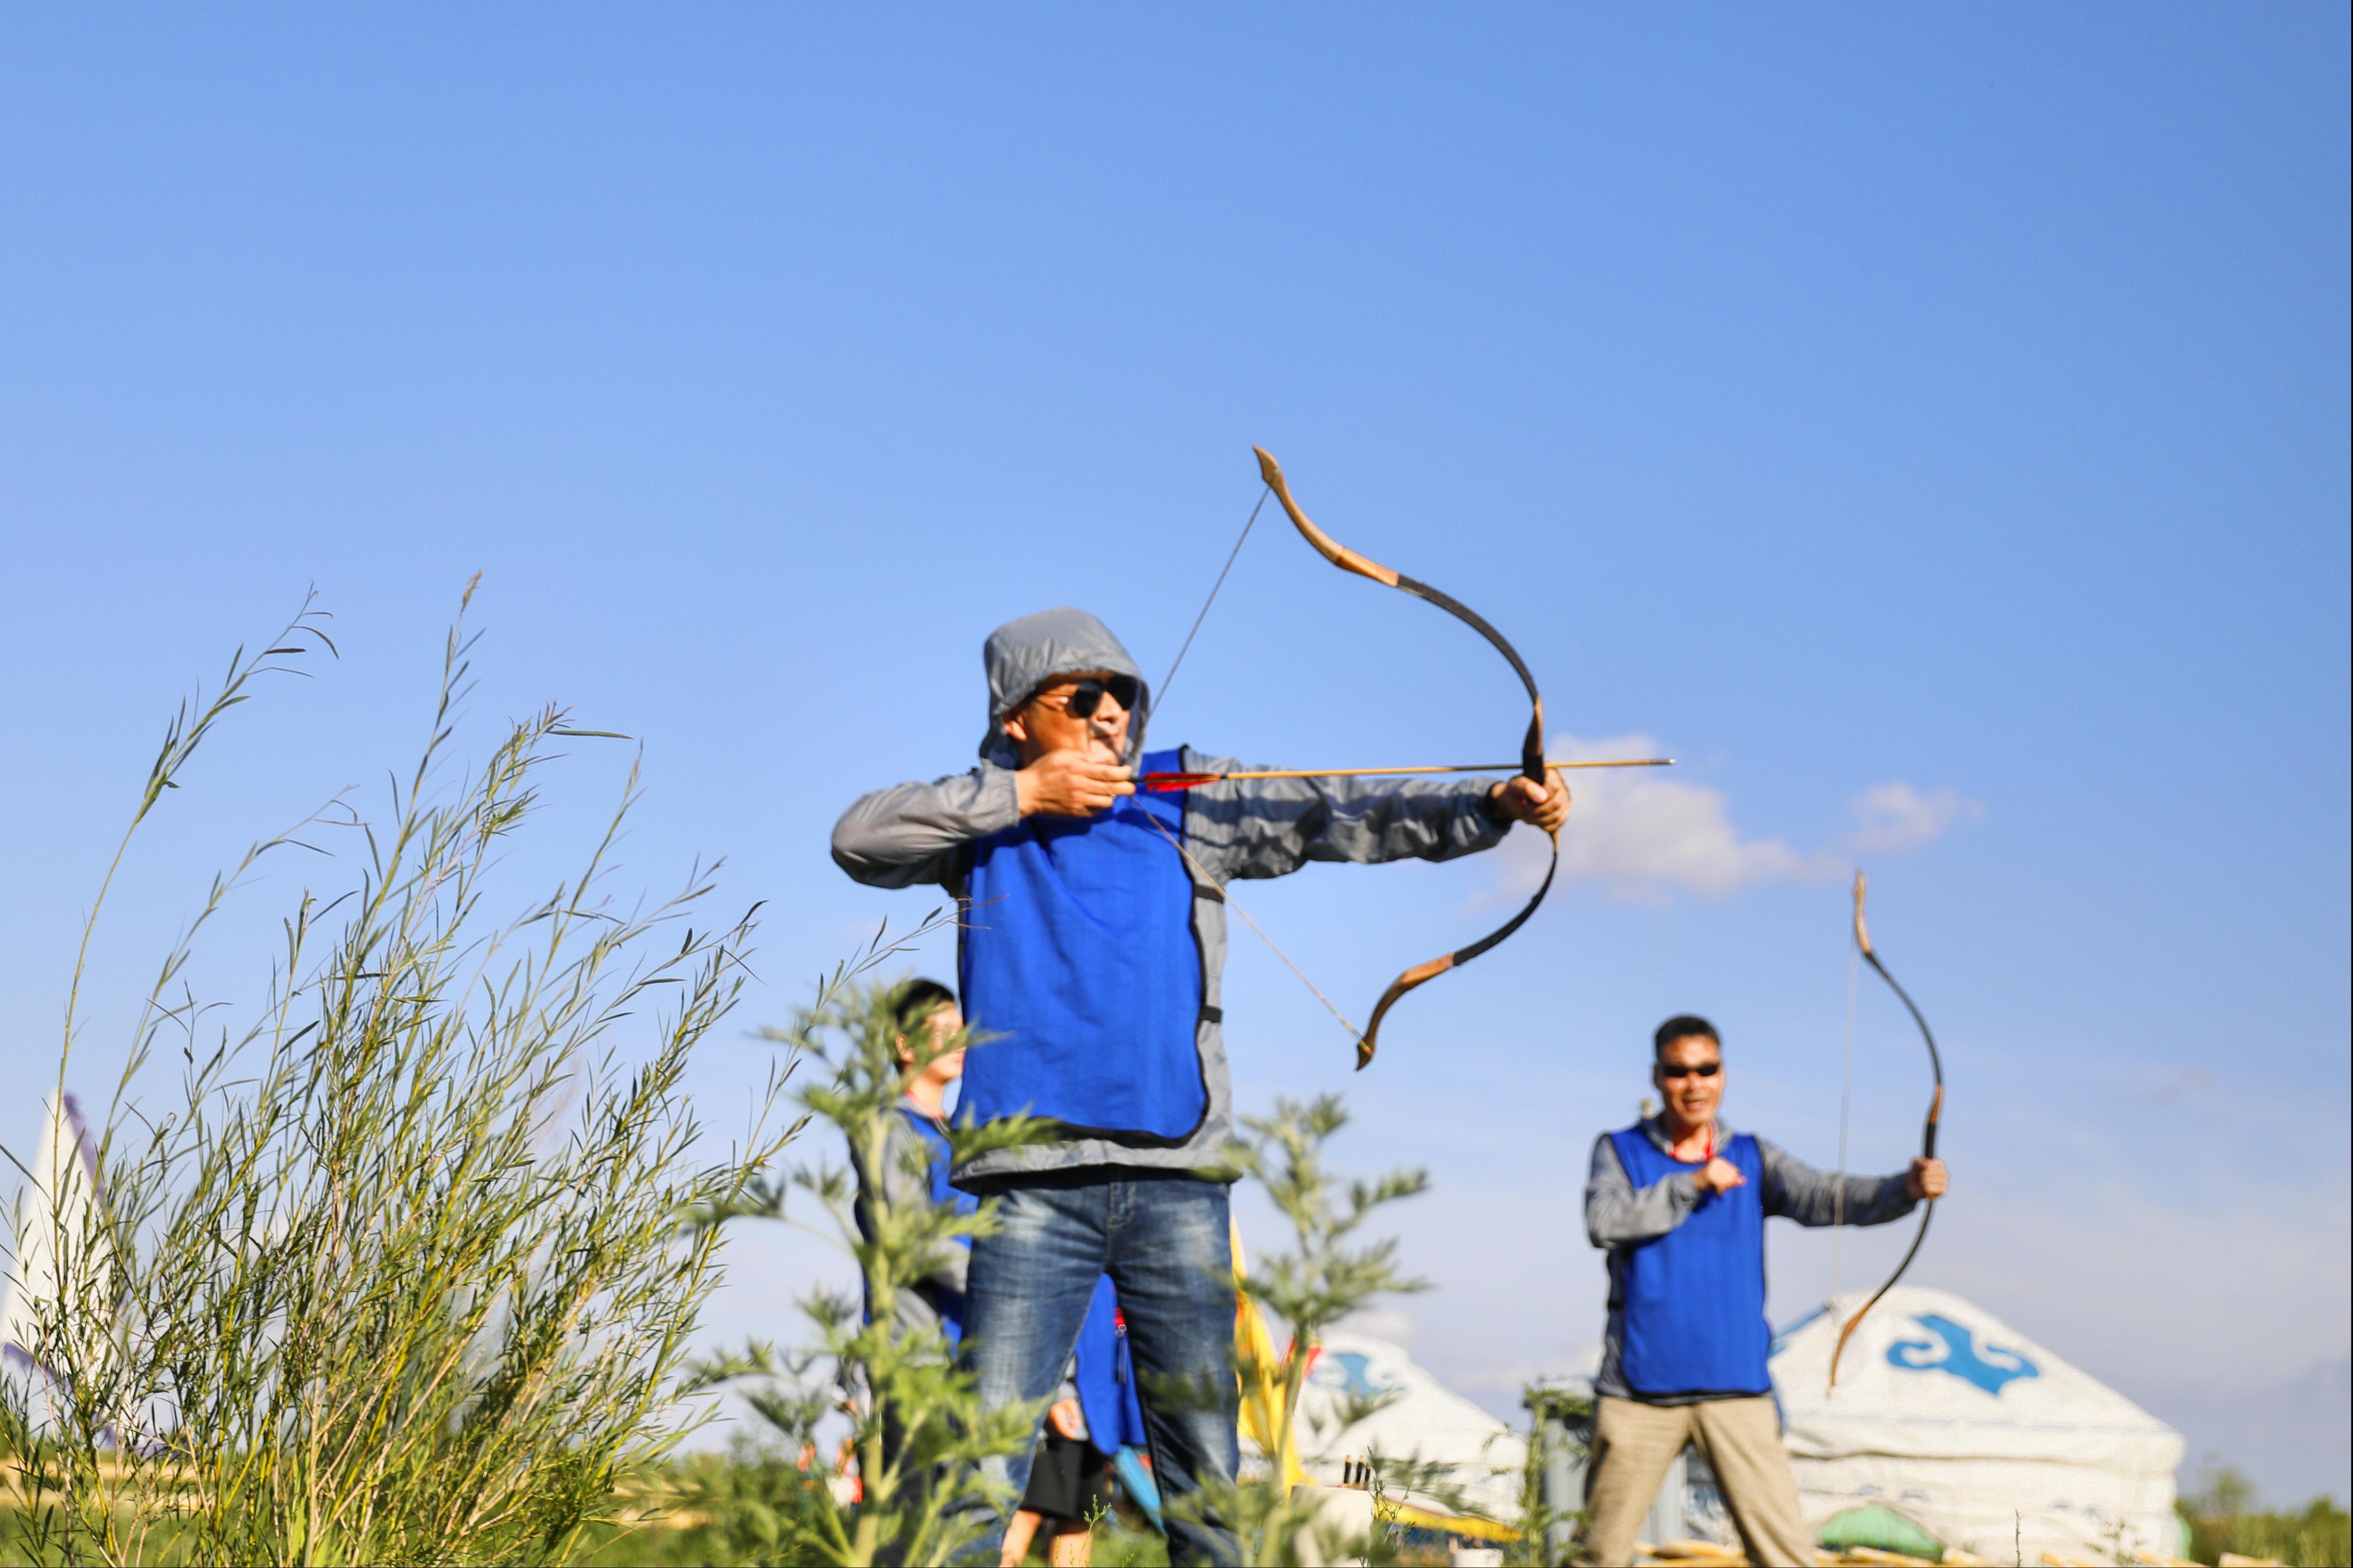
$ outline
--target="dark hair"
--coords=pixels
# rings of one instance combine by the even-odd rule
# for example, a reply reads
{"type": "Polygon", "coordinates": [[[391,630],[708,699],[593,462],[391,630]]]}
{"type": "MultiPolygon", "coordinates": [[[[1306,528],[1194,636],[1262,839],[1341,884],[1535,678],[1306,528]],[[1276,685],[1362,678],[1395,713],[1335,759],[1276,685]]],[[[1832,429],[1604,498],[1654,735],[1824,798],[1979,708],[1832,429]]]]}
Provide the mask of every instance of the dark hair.
{"type": "Polygon", "coordinates": [[[890,1004],[898,1032],[912,1034],[942,1007],[955,1005],[955,994],[943,984],[929,978],[915,978],[902,984],[892,994],[890,1004]]]}
{"type": "Polygon", "coordinates": [[[1665,1047],[1678,1039],[1694,1037],[1704,1037],[1716,1044],[1721,1054],[1721,1039],[1715,1026],[1704,1017],[1689,1014],[1673,1016],[1662,1023],[1653,1034],[1654,1061],[1662,1056],[1665,1047]]]}

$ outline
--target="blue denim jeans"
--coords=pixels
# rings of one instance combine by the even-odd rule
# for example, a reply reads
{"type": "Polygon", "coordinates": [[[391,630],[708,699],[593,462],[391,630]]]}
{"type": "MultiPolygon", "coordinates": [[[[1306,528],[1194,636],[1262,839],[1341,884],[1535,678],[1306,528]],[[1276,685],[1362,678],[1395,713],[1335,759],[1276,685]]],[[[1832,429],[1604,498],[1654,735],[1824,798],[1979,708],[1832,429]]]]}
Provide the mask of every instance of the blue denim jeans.
{"type": "MultiPolygon", "coordinates": [[[[987,1409],[1049,1398],[1060,1384],[1099,1276],[1110,1274],[1125,1317],[1157,1486],[1170,1501],[1196,1489],[1198,1477],[1234,1478],[1239,1463],[1228,1187],[1183,1174],[1102,1167],[1014,1178],[991,1187],[1000,1228],[975,1241],[969,1268],[964,1342],[987,1409]],[[1198,1389],[1192,1398],[1155,1397],[1155,1386],[1181,1383],[1198,1389]]],[[[1229,1531],[1169,1518],[1171,1563],[1232,1563],[1238,1548],[1229,1531]]],[[[1017,1458],[988,1460],[984,1469],[1017,1495],[1026,1487],[1036,1433],[1017,1458]]]]}

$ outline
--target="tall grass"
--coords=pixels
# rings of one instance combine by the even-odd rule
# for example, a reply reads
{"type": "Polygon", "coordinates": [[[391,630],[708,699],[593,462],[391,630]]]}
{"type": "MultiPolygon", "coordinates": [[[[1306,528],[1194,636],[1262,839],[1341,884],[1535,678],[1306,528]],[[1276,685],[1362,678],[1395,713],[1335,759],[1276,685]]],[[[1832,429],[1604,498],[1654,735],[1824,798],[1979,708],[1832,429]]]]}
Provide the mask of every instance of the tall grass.
{"type": "MultiPolygon", "coordinates": [[[[1269,1118],[1246,1118],[1237,1164],[1260,1182],[1293,1233],[1290,1249],[1267,1256],[1234,1284],[1239,1292],[1289,1329],[1288,1344],[1269,1362],[1245,1345],[1237,1345],[1234,1372],[1243,1389],[1270,1388],[1265,1473],[1233,1482],[1207,1477],[1199,1490],[1165,1503],[1173,1515],[1219,1522],[1235,1533],[1241,1562],[1262,1564],[1397,1559],[1393,1535],[1378,1508],[1370,1538],[1351,1537],[1318,1519],[1318,1503],[1291,1491],[1285,1460],[1307,1441],[1316,1446],[1377,1412],[1388,1399],[1344,1397],[1325,1429],[1302,1433],[1300,1405],[1311,1359],[1327,1329],[1383,1295],[1418,1291],[1428,1285],[1399,1271],[1395,1237],[1359,1243],[1357,1234],[1380,1208],[1427,1190],[1425,1170],[1397,1170],[1373,1179],[1340,1177],[1325,1163],[1324,1147],[1348,1121],[1339,1097],[1325,1095],[1304,1104],[1280,1099],[1269,1118]]],[[[1374,1457],[1377,1491],[1448,1492],[1437,1468],[1374,1457]]],[[[1207,1400],[1211,1393],[1145,1384],[1146,1398],[1207,1400]]]]}
{"type": "Polygon", "coordinates": [[[2272,1561],[2306,1568],[2353,1563],[2353,1517],[2330,1496],[2316,1497],[2301,1510],[2261,1510],[2255,1507],[2255,1488],[2246,1476],[2230,1467],[2217,1465],[2210,1456],[2196,1489],[2179,1499],[2178,1507],[2192,1538],[2189,1555],[2201,1562],[2218,1562],[2226,1552],[2252,1561],[2272,1561]]]}
{"type": "MultiPolygon", "coordinates": [[[[470,1563],[562,1559],[589,1523],[611,1516],[616,1484],[672,1446],[686,1339],[719,1275],[718,1231],[680,1225],[681,1211],[732,1202],[781,1141],[757,1106],[738,1144],[712,1153],[677,1089],[693,1050],[739,999],[751,919],[698,921],[716,868],[697,868],[676,896],[646,909],[607,897],[615,838],[638,795],[635,767],[606,828],[569,874],[508,920],[491,913],[494,871],[543,807],[543,776],[581,730],[555,705],[509,725],[485,762],[465,773],[452,752],[475,645],[461,620],[449,635],[427,744],[376,826],[342,805],[255,848],[211,892],[147,994],[130,1058],[96,1135],[101,1202],[70,1213],[54,1180],[26,1187],[57,1232],[49,1284],[35,1303],[34,1373],[0,1384],[0,1441],[19,1493],[20,1550],[44,1563],[470,1563]],[[338,828],[359,852],[349,886],[293,900],[254,1016],[224,1028],[186,983],[194,940],[260,861],[322,846],[338,828]]],[[[135,833],[229,710],[322,638],[308,607],[262,655],[237,657],[218,694],[185,706],[169,731],[131,825],[135,833]]],[[[58,1083],[73,1065],[76,1012],[70,1012],[58,1083]]]]}

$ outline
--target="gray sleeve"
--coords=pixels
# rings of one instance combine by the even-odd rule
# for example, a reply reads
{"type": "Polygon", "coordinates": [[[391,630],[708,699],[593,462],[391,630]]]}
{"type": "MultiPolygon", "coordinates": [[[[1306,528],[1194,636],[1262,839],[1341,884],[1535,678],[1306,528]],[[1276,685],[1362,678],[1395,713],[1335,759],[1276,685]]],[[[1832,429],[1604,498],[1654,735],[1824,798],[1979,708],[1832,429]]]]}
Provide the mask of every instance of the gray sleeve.
{"type": "Polygon", "coordinates": [[[1916,1205],[1906,1190],[1907,1172],[1883,1177],[1850,1174],[1841,1178],[1811,1167],[1762,1137],[1757,1139],[1762,1169],[1764,1213],[1788,1217],[1806,1226],[1871,1226],[1891,1222],[1910,1214],[1916,1205]]]}
{"type": "MultiPolygon", "coordinates": [[[[1221,880],[1265,879],[1288,874],[1314,860],[1368,864],[1408,858],[1446,860],[1489,848],[1500,842],[1513,823],[1489,805],[1490,779],[1458,781],[1335,778],[1240,781],[1203,786],[1188,792],[1186,829],[1204,867],[1221,880]]],[[[1242,772],[1233,759],[1200,757],[1187,750],[1184,765],[1190,772],[1242,772]]]]}
{"type": "Polygon", "coordinates": [[[1585,1196],[1585,1211],[1588,1239],[1594,1247],[1603,1248],[1641,1242],[1667,1234],[1682,1223],[1699,1200],[1700,1190],[1692,1172],[1677,1172],[1648,1188],[1636,1189],[1621,1163],[1610,1137],[1605,1134],[1595,1141],[1585,1196]]]}
{"type": "MultiPolygon", "coordinates": [[[[884,1150],[885,1171],[882,1186],[885,1201],[894,1209],[929,1205],[932,1201],[930,1173],[931,1146],[894,1110],[884,1150]]],[[[961,1293],[965,1290],[970,1254],[969,1247],[951,1242],[933,1253],[918,1282],[961,1293]]]]}
{"type": "Polygon", "coordinates": [[[968,1246],[952,1241],[934,1256],[923,1277],[924,1282],[958,1295],[965,1293],[971,1249],[968,1246]]]}
{"type": "Polygon", "coordinates": [[[985,763],[965,774],[950,776],[929,784],[909,783],[869,794],[853,804],[837,822],[830,847],[835,862],[853,879],[867,885],[889,889],[948,881],[955,876],[961,850],[970,842],[1012,826],[1019,818],[1014,773],[985,763]]]}

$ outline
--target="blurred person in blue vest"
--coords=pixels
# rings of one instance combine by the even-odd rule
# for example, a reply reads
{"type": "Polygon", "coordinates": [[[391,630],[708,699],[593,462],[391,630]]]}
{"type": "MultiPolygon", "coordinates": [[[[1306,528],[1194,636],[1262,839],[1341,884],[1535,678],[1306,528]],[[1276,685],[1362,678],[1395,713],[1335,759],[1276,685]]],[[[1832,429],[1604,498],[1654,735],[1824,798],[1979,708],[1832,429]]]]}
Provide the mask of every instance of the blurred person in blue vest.
{"type": "MultiPolygon", "coordinates": [[[[1051,1141],[975,1156],[953,1173],[958,1188],[997,1198],[999,1228],[973,1247],[965,1331],[985,1404],[1046,1403],[1060,1384],[1100,1276],[1113,1279],[1141,1375],[1206,1391],[1206,1401],[1145,1401],[1155,1477],[1168,1500],[1238,1469],[1228,1195],[1234,1121],[1220,1024],[1225,882],[1285,875],[1314,861],[1446,860],[1494,847],[1516,821],[1556,829],[1569,810],[1561,781],[1233,780],[1176,794],[1136,793],[1136,772],[1238,772],[1234,762],[1178,747],[1145,754],[1143,724],[1150,695],[1128,651],[1092,615],[1061,607],[1000,626],[984,645],[989,709],[977,766],[964,773],[872,792],[849,807],[833,834],[834,860],[858,881],[887,889],[936,883],[965,902],[958,973],[965,1011],[989,1039],[970,1056],[962,1106],[978,1122],[1027,1112],[1054,1124],[1051,1141]]],[[[1168,1516],[1173,1563],[1232,1563],[1235,1542],[1222,1523],[1168,1516]]],[[[1016,1496],[1029,1480],[1028,1448],[990,1470],[1016,1496]]]]}
{"type": "MultiPolygon", "coordinates": [[[[1132,1451],[1148,1445],[1124,1328],[1112,1279],[1101,1277],[1078,1337],[1067,1379],[1047,1414],[1046,1428],[1035,1454],[1025,1491],[1005,1534],[999,1558],[1001,1568],[1018,1568],[1041,1526],[1049,1534],[1048,1562],[1055,1568],[1088,1568],[1093,1523],[1112,1511],[1113,1467],[1124,1448],[1132,1451]]],[[[1128,1469],[1129,1484],[1150,1487],[1149,1478],[1128,1469]]]]}
{"type": "MultiPolygon", "coordinates": [[[[946,1091],[963,1074],[965,1051],[942,1049],[964,1026],[955,994],[934,979],[918,978],[903,983],[892,995],[897,1059],[902,1073],[902,1093],[885,1135],[881,1171],[866,1170],[855,1146],[850,1152],[859,1187],[854,1210],[861,1233],[871,1238],[876,1204],[896,1209],[925,1203],[966,1215],[977,1208],[977,1199],[951,1186],[946,1091]]],[[[928,1259],[923,1273],[896,1291],[892,1320],[901,1343],[912,1332],[936,1328],[952,1350],[961,1342],[971,1240],[960,1236],[928,1259]]],[[[894,1406],[885,1406],[881,1436],[885,1465],[894,1465],[906,1436],[903,1414],[894,1406]]],[[[917,1479],[905,1497],[914,1502],[928,1481],[917,1479]]]]}
{"type": "MultiPolygon", "coordinates": [[[[926,1203],[963,1215],[976,1211],[978,1200],[949,1184],[951,1158],[945,1094],[964,1072],[965,1051],[939,1049],[964,1026],[955,994],[936,980],[919,978],[903,983],[892,995],[898,1059],[905,1077],[895,1115],[886,1131],[881,1172],[868,1172],[851,1150],[859,1187],[856,1215],[862,1234],[871,1237],[871,1206],[879,1201],[894,1208],[926,1203]]],[[[930,1259],[924,1272],[897,1294],[893,1321],[902,1329],[937,1328],[955,1346],[962,1335],[971,1240],[959,1237],[930,1259]]]]}
{"type": "Polygon", "coordinates": [[[1609,1250],[1609,1297],[1587,1486],[1588,1521],[1578,1560],[1609,1565],[1632,1563],[1638,1531],[1673,1460],[1689,1442],[1707,1456],[1751,1563],[1802,1566],[1815,1560],[1803,1523],[1767,1367],[1771,1331],[1765,1313],[1764,1219],[1779,1215],[1809,1226],[1885,1224],[1947,1190],[1943,1163],[1916,1158],[1906,1172],[1883,1177],[1831,1175],[1802,1163],[1761,1137],[1731,1130],[1717,1115],[1725,1082],[1720,1036],[1707,1019],[1684,1014],[1669,1019],[1655,1031],[1652,1077],[1664,1108],[1631,1127],[1599,1137],[1593,1149],[1584,1206],[1589,1241],[1609,1250]]]}

